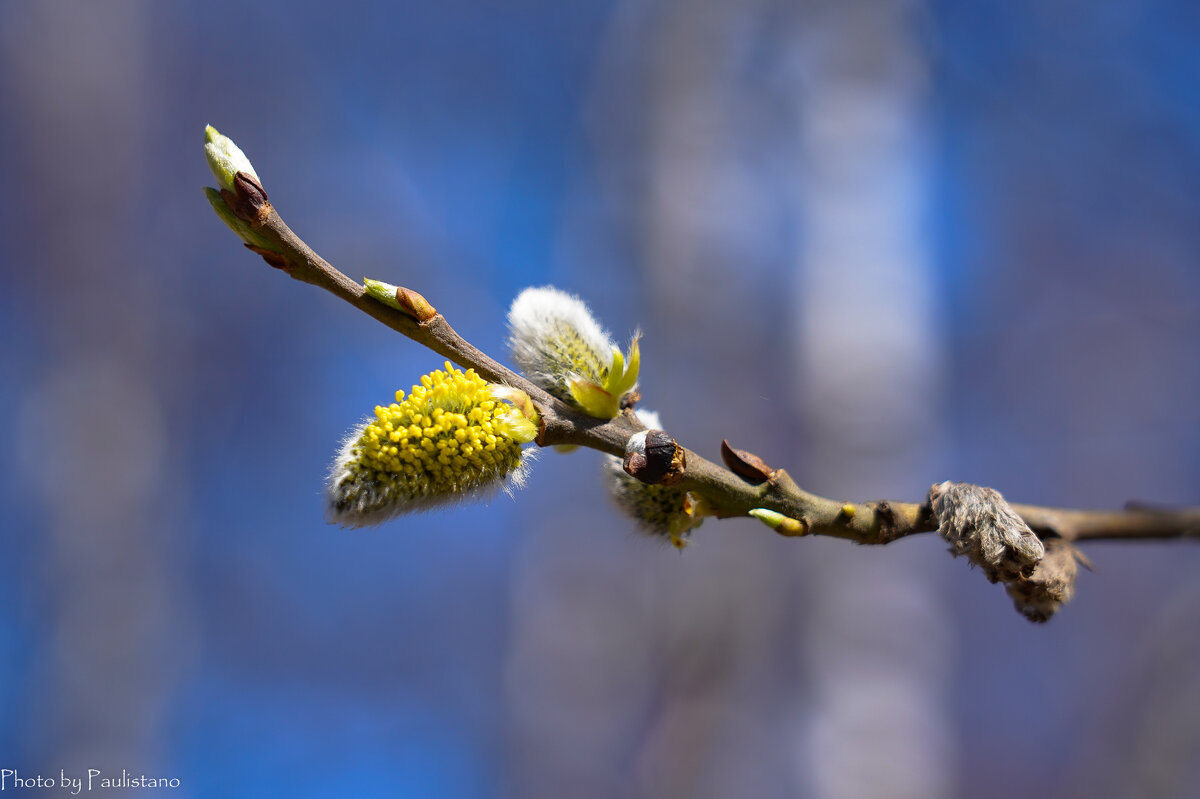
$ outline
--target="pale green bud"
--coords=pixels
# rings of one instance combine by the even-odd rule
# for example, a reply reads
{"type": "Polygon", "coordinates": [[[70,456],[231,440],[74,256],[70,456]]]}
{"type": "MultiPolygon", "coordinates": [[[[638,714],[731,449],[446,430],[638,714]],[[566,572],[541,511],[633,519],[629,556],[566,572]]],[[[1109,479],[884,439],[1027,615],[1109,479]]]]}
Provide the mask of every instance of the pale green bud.
{"type": "Polygon", "coordinates": [[[808,525],[805,521],[792,518],[776,511],[764,508],[757,508],[749,511],[749,515],[753,516],[775,531],[786,536],[804,536],[808,531],[808,525]]]}
{"type": "Polygon", "coordinates": [[[235,191],[234,178],[238,172],[244,172],[253,177],[256,182],[261,183],[251,163],[240,148],[229,138],[221,134],[212,126],[208,125],[205,130],[205,153],[208,164],[220,188],[230,191],[235,191]]]}
{"type": "Polygon", "coordinates": [[[265,249],[274,250],[278,248],[251,227],[248,223],[236,216],[228,206],[221,194],[218,190],[210,187],[204,187],[205,194],[213,209],[225,224],[244,242],[265,249]]]}

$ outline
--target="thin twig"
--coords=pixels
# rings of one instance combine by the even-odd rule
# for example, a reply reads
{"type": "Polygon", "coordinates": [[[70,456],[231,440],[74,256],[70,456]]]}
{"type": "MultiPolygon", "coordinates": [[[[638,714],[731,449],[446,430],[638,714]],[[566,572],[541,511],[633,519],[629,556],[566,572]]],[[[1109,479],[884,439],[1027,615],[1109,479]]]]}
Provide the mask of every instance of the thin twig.
{"type": "MultiPolygon", "coordinates": [[[[262,246],[246,244],[272,265],[296,279],[323,288],[396,331],[490,381],[511,385],[528,393],[540,412],[543,426],[536,442],[541,446],[573,444],[620,456],[624,454],[629,437],[645,428],[629,410],[608,421],[581,414],[464,340],[439,312],[422,321],[377,301],[361,286],[324,260],[286,225],[257,182],[239,172],[236,192],[221,192],[231,211],[252,227],[262,246]]],[[[747,516],[752,509],[767,508],[799,521],[799,529],[784,535],[825,535],[867,544],[885,544],[897,539],[938,529],[928,504],[881,501],[847,503],[805,493],[783,469],[764,471],[760,480],[753,478],[754,465],[736,473],[714,463],[689,450],[684,450],[684,471],[677,485],[702,495],[718,517],[747,516]]],[[[1091,511],[1012,504],[1013,508],[1039,537],[1071,541],[1187,538],[1200,540],[1200,509],[1091,511]]]]}

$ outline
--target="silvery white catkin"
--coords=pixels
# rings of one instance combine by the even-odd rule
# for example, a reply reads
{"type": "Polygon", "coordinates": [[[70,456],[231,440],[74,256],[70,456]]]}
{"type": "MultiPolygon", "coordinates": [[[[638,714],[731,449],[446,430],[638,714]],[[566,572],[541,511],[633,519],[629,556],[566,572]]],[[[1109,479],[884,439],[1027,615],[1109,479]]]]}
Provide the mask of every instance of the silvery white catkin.
{"type": "Polygon", "coordinates": [[[509,311],[510,345],[513,359],[524,375],[534,383],[563,401],[573,402],[568,385],[571,377],[578,376],[597,384],[601,384],[612,361],[613,342],[606,331],[594,320],[585,303],[574,295],[547,286],[526,289],[515,299],[509,311]]]}

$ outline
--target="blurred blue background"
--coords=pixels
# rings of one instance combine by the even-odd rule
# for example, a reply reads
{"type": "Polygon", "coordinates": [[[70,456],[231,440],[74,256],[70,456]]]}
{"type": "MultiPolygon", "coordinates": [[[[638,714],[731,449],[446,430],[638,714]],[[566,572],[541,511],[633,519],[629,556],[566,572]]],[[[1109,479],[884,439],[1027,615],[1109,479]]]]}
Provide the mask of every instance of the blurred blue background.
{"type": "Polygon", "coordinates": [[[505,308],[521,287],[551,283],[584,296],[618,339],[643,328],[643,400],[686,445],[714,458],[722,436],[789,470],[807,489],[845,498],[917,498],[943,478],[992,484],[1014,501],[1093,507],[1200,501],[1200,6],[1193,2],[706,1],[289,3],[5,0],[0,5],[0,545],[0,767],[47,775],[92,769],[181,779],[173,796],[704,797],[1198,796],[1200,784],[1200,548],[1176,543],[1090,545],[1076,600],[1045,627],[1024,622],[1006,597],[929,535],[872,550],[829,540],[786,540],[747,520],[706,523],[683,556],[638,536],[603,496],[596,453],[544,453],[521,494],[350,532],[323,523],[320,491],[327,463],[348,427],[441,360],[329,296],[287,279],[244,251],[206,206],[202,130],[210,122],[245,148],[285,220],[340,269],[418,288],[469,339],[502,358],[505,308]]]}

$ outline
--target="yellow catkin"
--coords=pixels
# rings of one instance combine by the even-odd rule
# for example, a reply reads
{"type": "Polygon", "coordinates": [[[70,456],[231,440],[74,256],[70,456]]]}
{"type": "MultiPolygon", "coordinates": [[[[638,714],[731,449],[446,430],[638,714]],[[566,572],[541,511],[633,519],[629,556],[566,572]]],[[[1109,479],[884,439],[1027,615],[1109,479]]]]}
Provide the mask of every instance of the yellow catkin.
{"type": "Polygon", "coordinates": [[[522,449],[512,430],[513,407],[494,398],[491,385],[470,370],[463,372],[447,362],[444,369],[423,376],[407,396],[398,390],[395,403],[375,408],[373,417],[347,441],[331,475],[329,494],[331,520],[352,526],[375,523],[403,512],[418,510],[497,485],[522,468],[522,449]]]}

